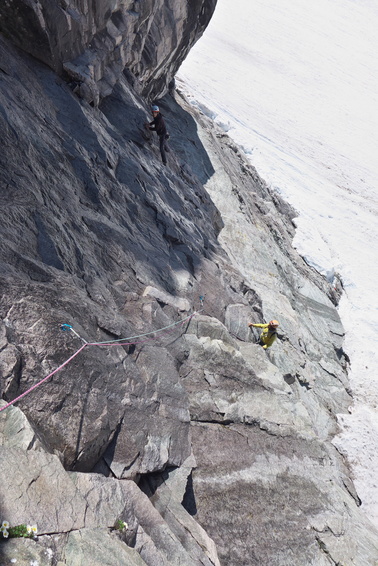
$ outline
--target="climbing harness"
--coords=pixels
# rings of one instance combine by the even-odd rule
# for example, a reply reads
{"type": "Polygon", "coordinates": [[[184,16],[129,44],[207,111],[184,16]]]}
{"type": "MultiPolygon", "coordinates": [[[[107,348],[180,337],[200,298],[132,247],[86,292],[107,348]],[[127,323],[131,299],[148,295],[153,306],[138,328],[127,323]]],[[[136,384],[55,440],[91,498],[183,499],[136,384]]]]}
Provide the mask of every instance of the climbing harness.
{"type": "Polygon", "coordinates": [[[61,324],[60,329],[63,331],[70,331],[83,342],[83,345],[62,364],[47,376],[20,395],[2,407],[0,407],[0,412],[6,409],[27,395],[39,386],[45,382],[51,377],[62,369],[67,365],[85,348],[89,346],[116,346],[135,345],[145,343],[157,339],[157,336],[136,342],[129,342],[129,340],[140,338],[154,334],[159,334],[164,332],[169,333],[170,329],[189,320],[201,311],[196,311],[179,321],[154,331],[126,338],[123,338],[111,341],[101,342],[88,342],[84,339],[75,331],[71,325],[67,324],[61,324]]]}

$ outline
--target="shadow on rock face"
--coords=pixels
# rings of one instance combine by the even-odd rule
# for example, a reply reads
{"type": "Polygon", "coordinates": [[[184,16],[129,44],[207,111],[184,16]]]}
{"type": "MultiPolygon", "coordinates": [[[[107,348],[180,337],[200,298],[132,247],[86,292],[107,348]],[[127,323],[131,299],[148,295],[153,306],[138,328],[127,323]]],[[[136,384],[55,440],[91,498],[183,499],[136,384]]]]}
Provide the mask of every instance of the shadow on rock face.
{"type": "Polygon", "coordinates": [[[186,489],[182,503],[183,506],[187,511],[190,515],[195,516],[197,513],[197,508],[193,486],[193,478],[191,473],[188,478],[186,489]]]}
{"type": "MultiPolygon", "coordinates": [[[[164,118],[170,137],[168,145],[179,159],[180,166],[190,179],[195,175],[201,184],[205,184],[208,179],[214,174],[214,169],[207,153],[198,135],[196,124],[192,116],[179,105],[172,96],[168,95],[158,101],[160,110],[164,118]]],[[[100,107],[110,123],[114,126],[124,139],[147,149],[154,146],[158,147],[158,139],[155,133],[147,139],[143,135],[143,126],[146,121],[151,121],[152,117],[148,105],[146,110],[140,107],[136,107],[134,100],[127,89],[120,82],[115,88],[112,94],[103,101],[100,107]]]]}
{"type": "Polygon", "coordinates": [[[201,184],[204,173],[212,175],[211,164],[197,135],[193,118],[186,114],[169,95],[161,103],[172,136],[168,167],[162,166],[156,134],[150,144],[143,138],[141,128],[149,117],[149,107],[133,93],[125,77],[119,84],[112,95],[103,101],[100,111],[91,108],[73,94],[63,81],[45,66],[28,58],[27,62],[7,44],[1,42],[0,55],[11,64],[12,75],[4,75],[4,88],[1,95],[4,108],[9,108],[7,97],[12,99],[12,110],[3,110],[0,119],[3,135],[1,182],[8,192],[1,215],[4,246],[1,259],[19,271],[25,263],[35,262],[84,279],[101,278],[112,295],[114,288],[113,282],[121,279],[138,279],[142,287],[151,282],[174,295],[185,290],[205,257],[210,257],[218,245],[217,236],[222,225],[218,212],[201,184]],[[193,162],[196,168],[195,173],[189,168],[193,162]],[[19,151],[23,159],[16,158],[19,151]]]}
{"type": "Polygon", "coordinates": [[[214,169],[207,152],[202,143],[198,135],[197,126],[192,116],[185,111],[171,96],[167,96],[159,101],[159,106],[166,119],[168,126],[168,130],[171,136],[170,142],[183,164],[183,166],[187,166],[189,171],[196,176],[204,186],[214,173],[214,169]]]}
{"type": "Polygon", "coordinates": [[[293,385],[291,384],[295,383],[295,376],[289,373],[290,374],[285,374],[283,377],[286,383],[290,385],[293,385]]]}

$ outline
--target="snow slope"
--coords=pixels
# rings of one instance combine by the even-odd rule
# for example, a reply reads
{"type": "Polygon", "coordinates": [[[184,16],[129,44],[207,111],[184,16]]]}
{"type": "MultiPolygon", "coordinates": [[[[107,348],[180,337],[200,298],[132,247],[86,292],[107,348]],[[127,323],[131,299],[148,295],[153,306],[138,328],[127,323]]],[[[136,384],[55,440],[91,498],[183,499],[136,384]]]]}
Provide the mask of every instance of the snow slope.
{"type": "Polygon", "coordinates": [[[339,415],[341,432],[334,442],[347,456],[352,466],[357,490],[369,517],[378,525],[378,481],[374,478],[378,467],[378,303],[375,289],[378,278],[377,244],[378,238],[377,150],[378,146],[378,56],[378,4],[373,0],[320,0],[310,3],[303,0],[291,0],[289,4],[278,0],[219,0],[215,14],[204,36],[192,50],[180,70],[177,83],[192,103],[214,119],[243,149],[262,177],[291,203],[298,212],[295,246],[301,255],[331,281],[335,272],[341,275],[345,290],[339,309],[346,332],[345,348],[351,359],[350,378],[355,400],[350,415],[339,415]]]}

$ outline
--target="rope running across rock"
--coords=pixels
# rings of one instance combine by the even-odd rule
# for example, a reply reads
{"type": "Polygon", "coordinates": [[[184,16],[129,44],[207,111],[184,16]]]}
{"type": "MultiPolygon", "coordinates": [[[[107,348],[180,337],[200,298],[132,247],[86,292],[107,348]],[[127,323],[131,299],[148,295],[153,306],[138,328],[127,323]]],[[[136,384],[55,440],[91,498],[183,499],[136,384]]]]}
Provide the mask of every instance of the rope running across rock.
{"type": "Polygon", "coordinates": [[[66,366],[81,352],[88,346],[118,346],[135,345],[145,343],[157,339],[157,336],[136,342],[128,342],[131,340],[151,335],[152,334],[159,334],[165,332],[169,333],[170,329],[189,320],[201,311],[196,311],[184,319],[164,327],[160,329],[146,333],[126,338],[123,338],[111,341],[101,342],[87,342],[73,329],[71,325],[65,324],[61,324],[61,329],[70,331],[80,339],[84,344],[62,364],[47,376],[20,395],[2,407],[0,407],[0,412],[17,402],[30,393],[45,382],[51,377],[66,366]]]}

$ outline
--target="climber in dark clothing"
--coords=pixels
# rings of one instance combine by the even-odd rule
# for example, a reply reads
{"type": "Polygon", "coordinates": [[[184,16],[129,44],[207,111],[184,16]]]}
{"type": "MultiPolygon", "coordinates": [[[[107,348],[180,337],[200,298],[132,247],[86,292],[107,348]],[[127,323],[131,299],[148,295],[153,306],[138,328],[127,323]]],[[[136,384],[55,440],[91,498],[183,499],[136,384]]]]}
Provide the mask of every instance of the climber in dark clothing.
{"type": "Polygon", "coordinates": [[[160,151],[162,159],[163,164],[166,165],[167,163],[166,156],[165,152],[169,152],[170,151],[167,144],[168,135],[164,119],[160,111],[158,106],[154,105],[152,109],[153,120],[145,125],[150,130],[156,131],[159,138],[160,151]]]}

